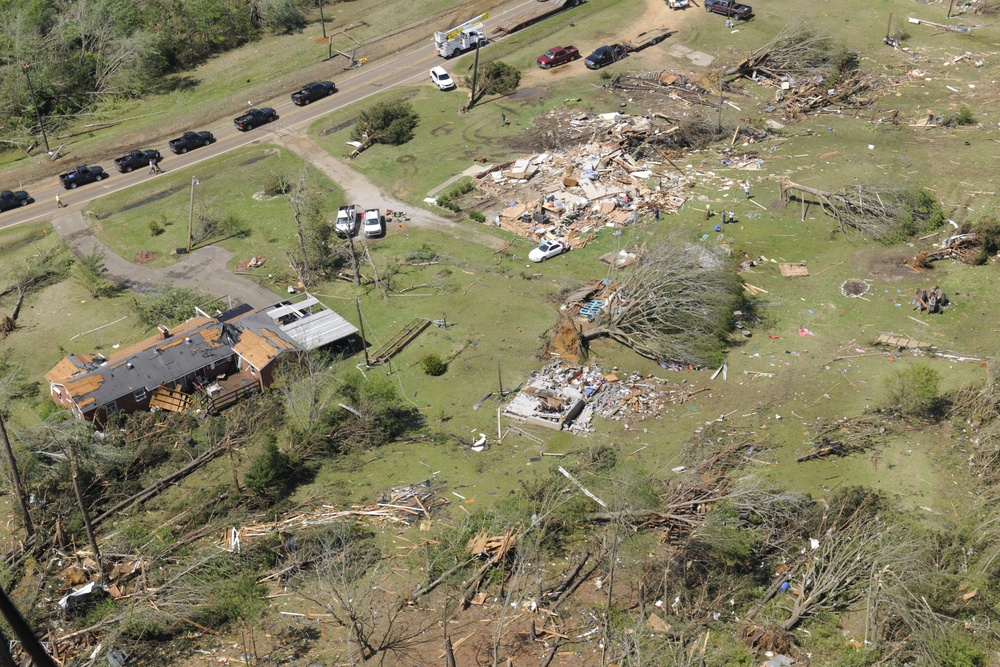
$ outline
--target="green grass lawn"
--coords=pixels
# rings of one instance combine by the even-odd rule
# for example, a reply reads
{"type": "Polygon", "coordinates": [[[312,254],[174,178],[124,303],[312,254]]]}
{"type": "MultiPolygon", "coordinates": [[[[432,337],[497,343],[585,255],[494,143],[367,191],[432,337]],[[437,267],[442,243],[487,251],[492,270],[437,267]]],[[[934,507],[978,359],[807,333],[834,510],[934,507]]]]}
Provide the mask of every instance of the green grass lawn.
{"type": "MultiPolygon", "coordinates": [[[[44,374],[68,353],[103,351],[107,354],[118,346],[142,338],[142,327],[134,316],[133,297],[127,293],[111,298],[94,299],[71,275],[63,280],[27,294],[17,320],[17,329],[0,340],[0,355],[26,373],[29,380],[40,383],[36,400],[12,401],[6,406],[16,428],[35,425],[51,406],[44,374]]],[[[0,286],[7,287],[11,270],[23,263],[30,263],[37,254],[60,240],[44,224],[32,224],[0,231],[0,286]]],[[[16,299],[16,293],[0,299],[0,313],[9,315],[16,299]]]]}
{"type": "Polygon", "coordinates": [[[261,197],[262,189],[268,178],[275,174],[283,175],[294,186],[304,172],[307,188],[319,194],[324,210],[335,211],[343,192],[328,178],[290,152],[274,146],[266,145],[238,150],[202,164],[196,169],[178,173],[168,172],[146,183],[96,200],[90,207],[89,223],[96,236],[107,244],[115,253],[128,260],[141,250],[152,250],[158,254],[150,266],[167,266],[177,261],[173,251],[186,246],[191,197],[191,178],[200,181],[194,188],[194,216],[197,224],[198,215],[235,216],[251,230],[246,238],[210,239],[204,243],[218,244],[235,254],[229,266],[251,256],[262,255],[284,266],[284,252],[295,244],[295,225],[292,208],[287,197],[261,197]],[[151,221],[159,225],[166,231],[154,237],[150,228],[151,221]]]}

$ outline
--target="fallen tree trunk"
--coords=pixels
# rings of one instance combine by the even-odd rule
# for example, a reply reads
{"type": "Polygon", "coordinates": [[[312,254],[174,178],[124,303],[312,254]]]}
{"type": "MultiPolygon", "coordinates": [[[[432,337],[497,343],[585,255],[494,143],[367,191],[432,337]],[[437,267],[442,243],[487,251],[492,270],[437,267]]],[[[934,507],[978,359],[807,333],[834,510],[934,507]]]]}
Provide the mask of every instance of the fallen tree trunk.
{"type": "Polygon", "coordinates": [[[155,482],[141,491],[115,505],[101,514],[92,521],[93,527],[97,526],[120,511],[135,503],[144,501],[157,495],[174,482],[190,474],[205,463],[220,455],[224,449],[221,445],[208,450],[197,457],[188,464],[175,472],[155,482]]]}

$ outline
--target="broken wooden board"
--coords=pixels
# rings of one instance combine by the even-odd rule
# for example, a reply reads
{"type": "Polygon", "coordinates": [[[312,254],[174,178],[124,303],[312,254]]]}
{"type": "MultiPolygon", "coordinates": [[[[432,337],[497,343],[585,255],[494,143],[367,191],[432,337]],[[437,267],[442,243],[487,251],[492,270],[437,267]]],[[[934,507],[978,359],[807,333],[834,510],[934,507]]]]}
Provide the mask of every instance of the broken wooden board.
{"type": "Polygon", "coordinates": [[[916,349],[927,350],[936,346],[933,344],[890,334],[880,334],[874,344],[909,349],[916,349]]]}
{"type": "Polygon", "coordinates": [[[779,263],[779,270],[782,276],[786,278],[803,277],[807,277],[809,274],[805,262],[797,262],[795,263],[779,263]]]}

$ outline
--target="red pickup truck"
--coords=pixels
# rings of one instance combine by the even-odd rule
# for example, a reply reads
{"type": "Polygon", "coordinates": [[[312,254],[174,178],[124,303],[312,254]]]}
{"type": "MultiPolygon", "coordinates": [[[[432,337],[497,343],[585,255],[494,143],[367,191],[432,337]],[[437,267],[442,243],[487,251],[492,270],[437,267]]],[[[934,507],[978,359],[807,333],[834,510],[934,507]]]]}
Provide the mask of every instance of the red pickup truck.
{"type": "Polygon", "coordinates": [[[543,69],[547,69],[580,58],[579,50],[573,46],[557,46],[548,50],[536,60],[538,66],[543,69]]]}

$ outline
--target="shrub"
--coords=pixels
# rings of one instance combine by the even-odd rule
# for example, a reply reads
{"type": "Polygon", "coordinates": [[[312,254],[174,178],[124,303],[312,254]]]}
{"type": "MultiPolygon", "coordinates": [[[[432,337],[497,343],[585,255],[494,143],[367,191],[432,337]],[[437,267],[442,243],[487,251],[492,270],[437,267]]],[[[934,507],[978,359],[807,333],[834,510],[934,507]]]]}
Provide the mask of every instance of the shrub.
{"type": "Polygon", "coordinates": [[[447,364],[439,355],[431,353],[423,357],[420,362],[421,367],[425,374],[433,376],[442,376],[447,370],[447,364]]]}
{"type": "Polygon", "coordinates": [[[956,124],[962,126],[973,125],[976,121],[971,108],[966,105],[962,105],[959,110],[955,115],[954,120],[956,124]]]}
{"type": "Polygon", "coordinates": [[[482,213],[478,211],[470,211],[468,214],[469,218],[474,221],[480,223],[485,223],[487,217],[482,213]]]}
{"type": "Polygon", "coordinates": [[[165,228],[161,225],[159,221],[155,220],[151,220],[148,225],[150,232],[151,236],[157,236],[162,234],[165,232],[165,228]]]}
{"type": "Polygon", "coordinates": [[[884,383],[885,407],[906,416],[921,418],[940,418],[943,411],[942,399],[939,395],[941,377],[940,373],[926,364],[918,363],[887,378],[884,383]]]}
{"type": "Polygon", "coordinates": [[[987,654],[958,629],[951,629],[940,637],[928,642],[928,651],[934,659],[937,664],[944,665],[948,667],[981,667],[987,664],[987,654]]]}
{"type": "Polygon", "coordinates": [[[276,439],[273,434],[269,434],[266,439],[263,451],[253,460],[244,480],[248,490],[264,502],[271,504],[282,499],[290,493],[294,486],[292,477],[295,471],[294,461],[292,457],[277,447],[276,439]]]}
{"type": "Polygon", "coordinates": [[[258,582],[256,574],[244,573],[233,578],[229,578],[216,582],[208,598],[209,602],[194,614],[196,620],[207,627],[219,627],[238,620],[253,620],[265,605],[266,587],[258,582]]]}

